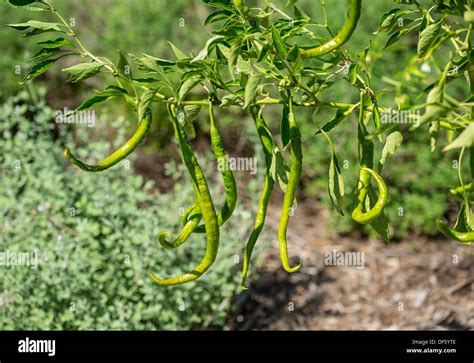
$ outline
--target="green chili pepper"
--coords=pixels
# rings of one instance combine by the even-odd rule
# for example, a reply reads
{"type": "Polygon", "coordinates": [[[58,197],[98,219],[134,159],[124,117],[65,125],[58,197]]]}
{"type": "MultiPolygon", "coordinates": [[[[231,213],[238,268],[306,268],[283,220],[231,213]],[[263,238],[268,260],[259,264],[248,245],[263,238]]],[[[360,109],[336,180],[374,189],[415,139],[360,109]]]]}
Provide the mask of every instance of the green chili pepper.
{"type": "MultiPolygon", "coordinates": [[[[234,211],[236,206],[238,193],[235,179],[228,162],[222,140],[215,123],[212,103],[209,103],[211,141],[221,174],[223,178],[226,195],[226,200],[218,216],[218,221],[220,227],[230,218],[234,211]]],[[[199,209],[198,205],[192,205],[182,218],[183,228],[176,238],[171,242],[167,241],[166,237],[170,235],[168,232],[161,232],[159,236],[160,244],[167,249],[179,247],[189,238],[192,233],[206,233],[205,225],[198,226],[202,218],[202,214],[199,209]]]]}
{"type": "MultiPolygon", "coordinates": [[[[216,159],[223,179],[226,195],[224,204],[218,216],[219,226],[222,226],[232,215],[235,209],[238,197],[238,193],[235,179],[229,164],[221,136],[220,135],[216,126],[212,102],[209,103],[210,125],[211,142],[216,159]]],[[[200,225],[193,231],[196,233],[205,233],[205,225],[200,225]]]]}
{"type": "Polygon", "coordinates": [[[254,119],[258,134],[263,148],[266,166],[266,172],[264,184],[253,229],[246,246],[246,250],[244,258],[242,274],[242,288],[246,289],[245,284],[254,247],[262,231],[265,224],[267,209],[274,186],[274,182],[271,176],[270,171],[272,160],[274,146],[274,142],[271,133],[264,120],[262,114],[262,109],[256,106],[252,106],[250,110],[254,119]]]}
{"type": "Polygon", "coordinates": [[[176,138],[180,147],[183,161],[191,177],[198,205],[201,211],[206,227],[206,232],[207,244],[205,256],[196,268],[192,271],[177,277],[165,279],[160,279],[151,273],[150,276],[156,283],[162,286],[166,286],[182,284],[197,279],[211,267],[215,260],[218,252],[219,242],[219,228],[217,216],[205,176],[193,152],[183,128],[177,119],[175,111],[173,106],[168,106],[174,129],[176,138]]]}
{"type": "Polygon", "coordinates": [[[450,228],[446,219],[442,218],[438,218],[436,222],[437,227],[440,232],[448,238],[465,244],[471,244],[474,240],[474,231],[466,232],[461,232],[454,229],[450,228]]]}
{"type": "Polygon", "coordinates": [[[190,220],[190,217],[191,213],[195,212],[199,207],[195,204],[191,206],[184,212],[184,213],[182,217],[182,221],[183,227],[187,222],[189,218],[190,220]]]}
{"type": "Polygon", "coordinates": [[[202,218],[202,214],[200,210],[199,206],[193,206],[189,208],[190,212],[185,214],[186,221],[184,226],[176,238],[172,241],[169,241],[165,238],[171,235],[169,232],[161,232],[159,235],[159,241],[162,246],[167,249],[174,249],[184,244],[193,232],[200,222],[202,218]]]}
{"type": "Polygon", "coordinates": [[[360,163],[360,167],[358,183],[354,196],[354,206],[352,214],[352,219],[361,224],[367,224],[378,218],[382,213],[388,201],[388,189],[382,177],[377,172],[373,170],[374,148],[373,142],[365,137],[368,135],[364,122],[365,115],[364,106],[366,93],[361,91],[359,120],[358,137],[362,155],[360,163]],[[369,190],[371,177],[373,177],[379,189],[379,198],[373,208],[365,212],[363,210],[365,206],[366,200],[369,190]]]}
{"type": "Polygon", "coordinates": [[[344,44],[350,39],[356,28],[361,14],[361,8],[362,0],[349,0],[347,18],[343,26],[338,34],[334,38],[323,44],[319,46],[310,49],[300,50],[300,54],[305,58],[315,58],[320,57],[329,53],[340,47],[344,44]]]}
{"type": "Polygon", "coordinates": [[[152,115],[151,110],[147,110],[136,131],[132,137],[122,146],[116,151],[103,160],[97,165],[90,165],[76,158],[71,152],[69,148],[66,148],[63,155],[70,160],[72,164],[87,172],[98,172],[106,170],[114,166],[124,159],[128,157],[138,146],[142,142],[149,130],[152,122],[152,115]]]}
{"type": "Polygon", "coordinates": [[[290,267],[288,256],[287,243],[287,238],[286,236],[290,213],[295,199],[296,191],[300,181],[302,169],[303,156],[301,142],[301,133],[296,121],[293,111],[293,103],[291,97],[289,99],[289,135],[291,146],[291,159],[290,174],[287,187],[284,198],[283,207],[280,220],[278,235],[280,250],[280,255],[283,266],[286,271],[290,273],[297,271],[301,267],[301,263],[294,267],[290,267]]]}
{"type": "Polygon", "coordinates": [[[357,204],[352,213],[352,218],[357,222],[363,224],[367,224],[378,218],[382,213],[388,201],[388,189],[382,177],[375,171],[366,167],[361,167],[360,170],[358,188],[356,195],[357,204]],[[367,212],[363,212],[363,208],[367,194],[368,193],[371,176],[374,178],[379,190],[379,198],[375,205],[367,212]]]}

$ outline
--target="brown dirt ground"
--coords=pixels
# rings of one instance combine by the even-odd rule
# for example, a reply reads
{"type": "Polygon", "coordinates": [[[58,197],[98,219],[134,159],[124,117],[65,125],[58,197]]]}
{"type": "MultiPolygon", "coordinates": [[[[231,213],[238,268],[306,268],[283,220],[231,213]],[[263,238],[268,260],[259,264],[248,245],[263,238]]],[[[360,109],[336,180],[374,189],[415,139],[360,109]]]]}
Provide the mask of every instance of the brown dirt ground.
{"type": "MultiPolygon", "coordinates": [[[[422,329],[474,329],[474,247],[444,240],[394,243],[388,245],[376,240],[357,240],[346,238],[332,240],[322,237],[328,234],[323,229],[325,217],[322,212],[311,211],[304,203],[297,212],[298,219],[293,217],[288,235],[290,255],[300,257],[304,264],[300,271],[290,275],[281,268],[278,249],[275,242],[263,257],[265,264],[252,274],[259,274],[259,279],[251,282],[250,289],[237,296],[234,302],[235,310],[226,325],[227,330],[339,330],[422,329]],[[324,253],[335,251],[355,251],[364,253],[364,265],[362,269],[352,266],[326,266],[324,253]]],[[[272,205],[269,211],[268,228],[278,229],[279,205],[272,205]]]]}

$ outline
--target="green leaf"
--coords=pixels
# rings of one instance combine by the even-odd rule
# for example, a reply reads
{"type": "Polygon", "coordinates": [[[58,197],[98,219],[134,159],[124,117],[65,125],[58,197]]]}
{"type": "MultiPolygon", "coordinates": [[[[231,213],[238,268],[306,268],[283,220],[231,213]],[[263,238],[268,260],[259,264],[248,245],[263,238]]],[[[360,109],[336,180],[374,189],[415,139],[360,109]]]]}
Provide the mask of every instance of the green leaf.
{"type": "Polygon", "coordinates": [[[444,152],[455,149],[464,147],[469,148],[473,146],[474,146],[474,123],[470,123],[468,127],[451,143],[443,149],[444,152]]]}
{"type": "Polygon", "coordinates": [[[4,4],[8,6],[14,8],[22,7],[22,9],[35,12],[42,12],[49,11],[49,9],[45,7],[40,6],[41,2],[37,0],[3,0],[4,4]],[[25,3],[23,4],[20,3],[25,3]]]}
{"type": "Polygon", "coordinates": [[[286,192],[290,170],[290,169],[286,163],[284,158],[279,148],[275,146],[273,152],[271,165],[269,170],[273,180],[277,183],[283,192],[286,192]]]}
{"type": "Polygon", "coordinates": [[[220,10],[210,14],[205,20],[204,25],[208,25],[221,20],[229,19],[230,16],[232,16],[232,12],[231,12],[227,10],[220,10]]]}
{"type": "Polygon", "coordinates": [[[86,62],[84,63],[76,64],[76,65],[63,69],[63,71],[69,73],[70,77],[69,76],[68,82],[75,83],[84,80],[93,76],[99,73],[104,65],[98,63],[92,62],[86,62]]]}
{"type": "Polygon", "coordinates": [[[144,53],[142,53],[145,58],[151,61],[160,66],[166,67],[167,66],[173,66],[177,63],[176,62],[169,60],[152,56],[144,53]]]}
{"type": "Polygon", "coordinates": [[[172,50],[175,56],[178,60],[182,60],[188,58],[184,52],[182,51],[171,42],[169,41],[166,43],[168,43],[172,50]]]}
{"type": "Polygon", "coordinates": [[[429,54],[429,51],[433,44],[441,29],[443,21],[442,19],[425,28],[420,34],[418,46],[418,61],[422,61],[426,59],[427,54],[429,54]]]}
{"type": "Polygon", "coordinates": [[[399,40],[405,35],[413,29],[410,29],[404,28],[393,33],[389,38],[386,44],[383,49],[385,50],[386,49],[397,42],[399,40]]]}
{"type": "Polygon", "coordinates": [[[184,81],[180,87],[179,92],[179,101],[183,101],[186,96],[192,89],[198,85],[199,85],[202,80],[201,78],[196,77],[192,77],[184,81]]]}
{"type": "Polygon", "coordinates": [[[201,106],[199,105],[185,105],[184,108],[185,115],[187,120],[191,122],[195,121],[198,117],[200,113],[201,109],[201,106]]]}
{"type": "Polygon", "coordinates": [[[219,44],[218,47],[222,54],[223,54],[227,61],[229,74],[231,75],[232,79],[235,79],[236,69],[240,71],[238,68],[238,65],[239,53],[241,49],[241,44],[240,40],[238,41],[234,41],[234,42],[231,48],[227,47],[223,44],[219,44]]]}
{"type": "Polygon", "coordinates": [[[356,83],[357,79],[358,64],[356,63],[351,63],[351,64],[349,67],[348,75],[350,83],[353,85],[356,83]]]}
{"type": "Polygon", "coordinates": [[[37,43],[41,48],[46,49],[56,49],[65,46],[70,46],[74,47],[74,44],[68,40],[67,40],[63,38],[58,38],[58,39],[41,42],[37,43]]]}
{"type": "Polygon", "coordinates": [[[96,94],[104,96],[111,96],[109,97],[118,96],[123,96],[128,94],[127,90],[124,89],[120,87],[118,87],[114,85],[111,85],[102,90],[95,91],[96,94]]]}
{"type": "MultiPolygon", "coordinates": [[[[335,128],[336,127],[346,118],[352,113],[355,107],[352,107],[348,108],[339,108],[336,113],[336,114],[332,120],[325,124],[322,128],[323,132],[328,132],[335,128]]],[[[322,130],[318,130],[315,134],[316,135],[320,134],[322,130]]]]}
{"type": "MultiPolygon", "coordinates": [[[[45,58],[62,51],[61,47],[65,46],[69,46],[75,48],[73,43],[63,38],[58,38],[58,39],[41,42],[37,43],[41,48],[31,59],[32,60],[40,59],[41,58],[45,58]]],[[[69,55],[78,54],[74,51],[69,50],[69,53],[62,55],[64,56],[69,55]]]]}
{"type": "Polygon", "coordinates": [[[202,0],[202,2],[209,6],[213,7],[222,8],[232,12],[234,9],[232,4],[231,1],[227,0],[202,0]]]}
{"type": "Polygon", "coordinates": [[[118,51],[119,55],[119,59],[117,65],[117,69],[119,74],[126,79],[132,79],[133,77],[130,65],[127,59],[124,54],[120,51],[118,51]]]}
{"type": "Polygon", "coordinates": [[[389,243],[390,241],[390,236],[388,222],[384,212],[379,217],[370,223],[371,228],[380,235],[385,242],[389,243]]]}
{"type": "Polygon", "coordinates": [[[126,90],[116,86],[108,86],[106,89],[94,92],[97,93],[83,102],[75,111],[82,111],[90,109],[104,103],[113,98],[128,95],[126,90]]]}
{"type": "Polygon", "coordinates": [[[258,86],[259,86],[261,82],[263,77],[260,74],[254,73],[249,78],[246,85],[245,90],[245,99],[243,109],[247,109],[249,105],[253,102],[257,93],[258,86]]]}
{"type": "MultiPolygon", "coordinates": [[[[464,211],[465,217],[465,219],[468,226],[468,229],[469,231],[474,230],[474,217],[470,207],[465,207],[465,213],[464,211]]],[[[464,205],[466,205],[465,203],[464,205]]]]}
{"type": "Polygon", "coordinates": [[[299,61],[301,58],[300,51],[298,46],[293,46],[288,53],[287,56],[288,61],[293,62],[299,61]]]}
{"type": "Polygon", "coordinates": [[[374,34],[380,33],[381,32],[389,28],[397,17],[397,14],[402,10],[398,8],[395,8],[384,14],[381,18],[380,25],[379,23],[379,28],[374,34]]]}
{"type": "Polygon", "coordinates": [[[395,131],[388,136],[382,151],[382,155],[380,160],[380,164],[384,167],[385,163],[389,157],[394,155],[399,146],[402,144],[403,140],[403,136],[399,131],[395,131]]]}
{"type": "Polygon", "coordinates": [[[228,47],[223,44],[219,44],[218,47],[218,48],[222,54],[223,54],[227,61],[229,61],[231,57],[231,48],[228,47]]]}
{"type": "Polygon", "coordinates": [[[330,163],[329,171],[328,188],[328,192],[332,203],[337,212],[342,216],[345,216],[342,209],[343,203],[343,198],[345,194],[345,186],[343,178],[337,157],[335,153],[333,145],[331,145],[332,155],[330,163]]]}
{"type": "Polygon", "coordinates": [[[41,48],[37,53],[36,52],[30,60],[35,61],[33,60],[37,60],[41,58],[46,58],[53,55],[54,54],[56,54],[62,50],[58,49],[45,49],[41,48]]]}
{"type": "Polygon", "coordinates": [[[390,29],[398,20],[399,19],[408,14],[416,12],[412,10],[400,9],[396,8],[391,10],[383,15],[380,22],[379,29],[373,34],[377,34],[383,31],[390,29]]]}
{"type": "Polygon", "coordinates": [[[294,8],[294,19],[297,20],[302,20],[307,21],[311,19],[305,12],[295,5],[294,8]]]}
{"type": "Polygon", "coordinates": [[[10,3],[15,6],[24,6],[32,4],[37,1],[35,0],[6,0],[10,3]]]}
{"type": "Polygon", "coordinates": [[[196,134],[194,126],[191,120],[187,117],[185,108],[179,107],[176,111],[177,115],[177,119],[180,124],[184,127],[186,133],[190,139],[194,139],[196,136],[196,134]]]}
{"type": "Polygon", "coordinates": [[[21,82],[22,84],[30,81],[36,78],[46,72],[54,63],[57,59],[49,59],[38,63],[33,66],[25,77],[21,82]]]}
{"type": "Polygon", "coordinates": [[[262,48],[258,56],[258,57],[257,61],[259,62],[263,61],[263,59],[268,55],[270,48],[270,46],[267,42],[262,48]]]}
{"type": "Polygon", "coordinates": [[[287,50],[285,45],[280,35],[280,34],[274,26],[272,26],[272,35],[273,43],[278,55],[279,55],[283,58],[286,58],[287,54],[287,50]]]}
{"type": "Polygon", "coordinates": [[[235,94],[229,94],[221,98],[221,108],[224,108],[229,107],[237,102],[239,98],[239,96],[235,94]]]}
{"type": "Polygon", "coordinates": [[[149,73],[155,73],[162,74],[162,69],[158,63],[154,60],[148,57],[138,57],[132,54],[130,56],[132,57],[138,68],[141,71],[149,73]]]}
{"type": "Polygon", "coordinates": [[[207,41],[205,46],[199,53],[192,61],[192,63],[202,60],[204,60],[208,55],[210,51],[211,47],[216,41],[220,40],[225,37],[221,35],[216,35],[212,37],[207,41]]]}
{"type": "Polygon", "coordinates": [[[139,87],[142,88],[159,88],[160,82],[160,80],[153,78],[133,78],[133,83],[139,87]]]}
{"type": "Polygon", "coordinates": [[[31,20],[25,23],[9,24],[6,25],[14,29],[21,31],[25,30],[30,28],[34,30],[49,31],[55,31],[64,32],[62,28],[62,25],[58,23],[43,22],[31,20]]]}
{"type": "Polygon", "coordinates": [[[245,61],[243,58],[239,56],[237,60],[237,70],[241,73],[248,74],[246,75],[250,75],[255,72],[250,63],[250,61],[245,61]]]}
{"type": "MultiPolygon", "coordinates": [[[[370,223],[370,225],[374,231],[378,233],[384,240],[386,243],[390,242],[390,236],[388,222],[384,212],[379,216],[379,217],[370,223]]],[[[378,197],[370,184],[369,188],[369,192],[370,206],[372,207],[377,203],[378,197]]]]}
{"type": "Polygon", "coordinates": [[[228,55],[228,66],[229,72],[231,75],[232,79],[235,79],[236,71],[238,66],[239,52],[240,54],[242,44],[240,40],[235,42],[232,46],[228,55]]]}
{"type": "Polygon", "coordinates": [[[464,20],[467,22],[474,23],[474,11],[470,10],[472,11],[465,11],[464,14],[464,20]]]}
{"type": "MultiPolygon", "coordinates": [[[[466,204],[465,206],[464,202],[458,214],[457,219],[455,223],[454,230],[458,231],[459,232],[466,232],[470,231],[470,229],[468,221],[469,216],[469,212],[466,213],[466,204]]],[[[468,211],[470,209],[468,208],[467,208],[468,211]]]]}
{"type": "Polygon", "coordinates": [[[443,98],[444,92],[444,85],[438,83],[429,93],[427,97],[427,105],[425,114],[420,118],[420,123],[425,123],[434,120],[442,113],[443,107],[441,106],[443,98]]]}
{"type": "Polygon", "coordinates": [[[112,97],[108,96],[104,96],[96,95],[87,99],[78,107],[77,107],[76,111],[83,111],[88,110],[106,102],[112,97]]]}
{"type": "Polygon", "coordinates": [[[418,124],[420,125],[432,121],[436,121],[445,114],[445,109],[443,106],[444,94],[448,72],[452,62],[448,62],[440,78],[436,83],[429,93],[427,97],[427,105],[425,114],[421,117],[418,124]]]}

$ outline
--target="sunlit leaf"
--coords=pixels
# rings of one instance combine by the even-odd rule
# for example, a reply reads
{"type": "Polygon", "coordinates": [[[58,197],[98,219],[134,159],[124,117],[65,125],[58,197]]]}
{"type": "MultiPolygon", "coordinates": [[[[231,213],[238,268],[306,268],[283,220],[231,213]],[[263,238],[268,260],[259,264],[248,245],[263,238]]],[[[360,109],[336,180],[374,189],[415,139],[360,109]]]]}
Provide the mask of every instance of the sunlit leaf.
{"type": "Polygon", "coordinates": [[[38,63],[33,66],[25,77],[21,82],[21,83],[25,83],[30,81],[36,78],[46,72],[54,63],[57,59],[49,59],[38,63]]]}
{"type": "Polygon", "coordinates": [[[69,77],[68,81],[74,83],[84,80],[93,76],[99,73],[103,67],[103,65],[98,63],[92,62],[86,62],[84,63],[76,64],[76,65],[63,69],[63,71],[69,73],[70,77],[69,77]]]}
{"type": "Polygon", "coordinates": [[[385,163],[389,157],[394,155],[395,154],[397,149],[399,148],[403,141],[403,136],[399,131],[395,131],[388,136],[385,143],[384,147],[382,151],[382,155],[380,161],[380,165],[385,165],[385,163]]]}

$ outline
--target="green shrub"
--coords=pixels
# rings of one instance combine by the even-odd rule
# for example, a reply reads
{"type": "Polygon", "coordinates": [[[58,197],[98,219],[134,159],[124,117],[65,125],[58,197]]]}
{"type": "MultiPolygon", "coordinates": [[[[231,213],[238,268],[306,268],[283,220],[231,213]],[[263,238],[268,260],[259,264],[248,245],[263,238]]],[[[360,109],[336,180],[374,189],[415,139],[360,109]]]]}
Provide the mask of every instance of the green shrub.
{"type": "MultiPolygon", "coordinates": [[[[167,194],[160,194],[154,190],[153,183],[133,174],[124,163],[110,171],[98,174],[84,173],[71,166],[62,158],[63,142],[73,145],[67,127],[53,123],[54,113],[42,100],[35,106],[30,105],[28,93],[24,92],[0,106],[0,153],[1,161],[0,208],[0,252],[38,252],[38,269],[22,266],[0,267],[0,329],[187,329],[222,326],[229,308],[230,299],[239,285],[240,266],[234,256],[239,255],[247,232],[238,227],[251,223],[252,214],[238,210],[231,224],[222,230],[220,257],[206,278],[191,284],[169,288],[158,287],[147,275],[151,270],[161,276],[176,275],[195,266],[204,253],[205,243],[203,236],[193,237],[185,248],[169,252],[160,248],[156,237],[159,231],[166,229],[176,230],[180,221],[178,210],[192,203],[193,193],[187,181],[177,181],[174,188],[167,194]]],[[[110,146],[102,142],[89,144],[80,149],[96,161],[106,153],[110,146]]],[[[167,167],[177,176],[182,173],[172,165],[167,167]]]]}

